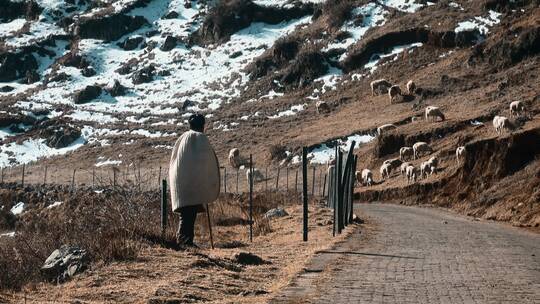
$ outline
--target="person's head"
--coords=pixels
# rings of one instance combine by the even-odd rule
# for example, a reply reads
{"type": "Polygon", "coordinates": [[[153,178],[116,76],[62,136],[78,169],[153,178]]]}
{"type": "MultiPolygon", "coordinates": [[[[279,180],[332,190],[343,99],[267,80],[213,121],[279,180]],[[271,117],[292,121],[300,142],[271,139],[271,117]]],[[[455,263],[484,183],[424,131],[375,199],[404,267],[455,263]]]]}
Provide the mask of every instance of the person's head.
{"type": "Polygon", "coordinates": [[[197,114],[192,114],[189,118],[188,120],[189,124],[191,130],[199,132],[204,132],[205,120],[204,116],[201,114],[197,114]]]}

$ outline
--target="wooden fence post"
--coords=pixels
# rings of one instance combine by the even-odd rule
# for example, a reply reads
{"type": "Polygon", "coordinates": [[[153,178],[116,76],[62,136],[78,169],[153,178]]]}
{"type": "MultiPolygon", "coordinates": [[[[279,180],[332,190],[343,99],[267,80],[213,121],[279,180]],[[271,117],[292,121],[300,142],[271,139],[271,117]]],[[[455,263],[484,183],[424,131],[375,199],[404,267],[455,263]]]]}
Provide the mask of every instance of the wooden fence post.
{"type": "Polygon", "coordinates": [[[25,164],[23,164],[22,171],[22,187],[24,187],[25,173],[25,164]]]}
{"type": "Polygon", "coordinates": [[[72,176],[71,187],[72,191],[75,191],[75,177],[76,169],[74,169],[73,172],[72,176]]]}
{"type": "Polygon", "coordinates": [[[4,181],[4,167],[2,167],[1,170],[1,182],[3,185],[4,181]]]}
{"type": "Polygon", "coordinates": [[[278,169],[276,179],[276,186],[275,190],[278,191],[279,189],[279,180],[280,172],[280,168],[278,165],[278,169]]]}
{"type": "Polygon", "coordinates": [[[250,154],[250,159],[249,168],[250,172],[249,176],[250,176],[248,183],[249,181],[249,237],[251,243],[253,239],[253,184],[254,180],[253,173],[253,165],[252,154],[250,154]]]}
{"type": "Polygon", "coordinates": [[[92,189],[94,189],[95,185],[95,169],[93,166],[92,171],[92,189]]]}
{"type": "Polygon", "coordinates": [[[315,179],[316,175],[316,168],[314,165],[313,169],[312,180],[312,196],[315,196],[315,187],[316,177],[315,179]]]}
{"type": "Polygon", "coordinates": [[[320,197],[324,196],[323,195],[322,191],[323,189],[322,185],[323,177],[323,170],[319,170],[319,181],[318,186],[319,184],[319,190],[318,192],[320,197]]]}
{"type": "Polygon", "coordinates": [[[141,192],[141,186],[142,182],[141,177],[141,165],[139,162],[138,169],[138,191],[141,192]]]}
{"type": "Polygon", "coordinates": [[[114,167],[112,168],[113,174],[113,188],[115,191],[116,187],[116,171],[117,171],[116,167],[114,167]]]}
{"type": "Polygon", "coordinates": [[[324,199],[326,192],[327,176],[327,172],[326,174],[325,172],[324,177],[322,192],[322,196],[324,199]]]}
{"type": "Polygon", "coordinates": [[[158,173],[158,188],[160,188],[161,184],[161,174],[162,168],[160,165],[158,173]]]}
{"type": "Polygon", "coordinates": [[[236,175],[236,192],[238,195],[239,191],[239,170],[241,169],[237,168],[236,175]]]}
{"type": "Polygon", "coordinates": [[[48,167],[46,164],[44,172],[43,185],[44,185],[46,184],[47,176],[48,167]]]}
{"type": "Polygon", "coordinates": [[[343,192],[342,177],[343,173],[342,162],[343,155],[341,151],[338,151],[338,157],[336,165],[337,165],[337,198],[335,206],[336,213],[336,217],[335,221],[337,224],[337,233],[340,234],[341,232],[342,227],[343,223],[341,222],[343,221],[342,212],[343,192]]]}
{"type": "Polygon", "coordinates": [[[165,232],[167,225],[167,183],[166,179],[162,179],[161,194],[161,232],[163,236],[165,232]]]}
{"type": "Polygon", "coordinates": [[[226,195],[227,191],[227,169],[228,168],[224,167],[224,192],[226,195]]]}
{"type": "Polygon", "coordinates": [[[308,241],[308,197],[307,172],[307,148],[303,146],[302,157],[302,163],[303,191],[303,241],[306,242],[308,241]]]}
{"type": "Polygon", "coordinates": [[[287,165],[286,170],[286,190],[288,193],[289,189],[289,168],[287,165]]]}
{"type": "MultiPolygon", "coordinates": [[[[266,167],[265,172],[265,191],[268,191],[268,167],[266,167]]],[[[251,167],[251,162],[250,165],[251,167]]]]}
{"type": "Polygon", "coordinates": [[[295,192],[298,192],[298,168],[295,173],[295,192]]]}

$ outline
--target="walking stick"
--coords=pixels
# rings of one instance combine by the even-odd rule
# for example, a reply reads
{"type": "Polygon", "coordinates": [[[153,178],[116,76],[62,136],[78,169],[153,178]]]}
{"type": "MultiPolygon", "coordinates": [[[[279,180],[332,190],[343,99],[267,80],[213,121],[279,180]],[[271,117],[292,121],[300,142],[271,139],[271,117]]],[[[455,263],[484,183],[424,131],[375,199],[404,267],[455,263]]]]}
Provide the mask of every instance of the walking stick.
{"type": "Polygon", "coordinates": [[[212,231],[212,227],[210,219],[209,206],[208,204],[206,207],[207,218],[209,230],[209,234],[210,238],[211,248],[214,249],[213,236],[212,231]]]}

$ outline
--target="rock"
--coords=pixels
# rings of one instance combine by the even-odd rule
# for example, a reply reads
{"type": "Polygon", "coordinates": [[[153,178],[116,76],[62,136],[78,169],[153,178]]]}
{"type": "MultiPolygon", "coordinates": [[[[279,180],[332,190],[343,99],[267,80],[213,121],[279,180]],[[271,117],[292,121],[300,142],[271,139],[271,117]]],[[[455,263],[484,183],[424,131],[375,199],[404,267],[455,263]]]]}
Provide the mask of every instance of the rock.
{"type": "Polygon", "coordinates": [[[93,67],[89,66],[89,67],[84,68],[81,72],[82,75],[86,77],[91,77],[97,74],[93,67]]]}
{"type": "Polygon", "coordinates": [[[363,220],[355,214],[353,214],[352,222],[355,223],[359,224],[363,224],[364,222],[364,220],[363,220]]]}
{"type": "Polygon", "coordinates": [[[98,97],[101,93],[103,89],[99,86],[95,85],[90,85],[83,89],[75,92],[73,96],[73,100],[75,104],[82,104],[87,103],[98,97]]]}
{"type": "Polygon", "coordinates": [[[40,75],[34,70],[28,70],[30,71],[26,71],[26,74],[22,82],[22,83],[27,84],[31,84],[36,82],[40,80],[40,75]]]}
{"type": "Polygon", "coordinates": [[[244,265],[257,265],[270,264],[270,262],[264,260],[258,256],[249,252],[238,252],[240,253],[236,253],[233,257],[233,260],[238,263],[244,265]]]}
{"type": "Polygon", "coordinates": [[[3,86],[0,88],[0,92],[5,93],[13,91],[14,89],[13,87],[6,85],[7,86],[3,86]]]}
{"type": "Polygon", "coordinates": [[[67,281],[75,275],[84,271],[88,265],[88,255],[86,250],[73,246],[68,246],[64,245],[52,253],[46,260],[44,264],[41,268],[41,272],[49,281],[63,282],[67,281]]]}
{"type": "Polygon", "coordinates": [[[179,14],[175,11],[171,11],[169,12],[163,16],[163,19],[175,19],[179,17],[179,14]]]}
{"type": "Polygon", "coordinates": [[[38,64],[36,59],[32,54],[12,53],[7,52],[0,55],[0,82],[9,82],[14,81],[21,78],[25,76],[27,71],[33,71],[38,68],[38,64]]]}
{"type": "Polygon", "coordinates": [[[51,75],[47,82],[61,82],[66,81],[71,79],[71,76],[63,72],[57,74],[51,75]]]}
{"type": "Polygon", "coordinates": [[[289,215],[285,210],[279,207],[270,210],[265,213],[264,218],[271,219],[269,218],[282,217],[289,215]]]}
{"type": "Polygon", "coordinates": [[[172,73],[168,70],[161,70],[157,73],[159,77],[160,76],[170,76],[171,74],[172,73]]]}
{"type": "Polygon", "coordinates": [[[190,107],[194,106],[194,102],[188,99],[185,101],[184,101],[181,107],[181,110],[184,111],[185,111],[190,107]]]}
{"type": "Polygon", "coordinates": [[[112,97],[121,96],[125,94],[126,89],[118,80],[114,80],[114,81],[113,85],[106,88],[106,90],[112,97]]]}
{"type": "Polygon", "coordinates": [[[133,84],[138,84],[147,83],[153,81],[153,77],[155,69],[152,65],[150,65],[134,73],[132,77],[133,84]]]}
{"type": "Polygon", "coordinates": [[[90,64],[87,59],[78,54],[74,53],[75,52],[70,52],[70,53],[66,55],[59,60],[59,64],[60,64],[67,67],[74,67],[79,69],[83,69],[89,66],[90,64]]]}
{"type": "Polygon", "coordinates": [[[177,40],[175,37],[168,35],[170,36],[167,36],[163,44],[161,45],[160,50],[166,52],[171,50],[175,48],[177,44],[177,40]]]}
{"type": "Polygon", "coordinates": [[[185,0],[184,3],[184,8],[188,9],[192,8],[192,5],[190,0],[185,0]]]}
{"type": "Polygon", "coordinates": [[[47,146],[58,149],[66,147],[70,145],[74,142],[81,137],[81,130],[78,128],[71,125],[67,122],[62,120],[56,119],[52,119],[41,122],[39,126],[39,135],[41,138],[45,138],[45,142],[47,146]]]}
{"type": "Polygon", "coordinates": [[[116,40],[127,34],[132,32],[148,24],[148,22],[143,16],[130,16],[122,14],[117,14],[99,18],[92,18],[81,20],[79,24],[79,34],[82,39],[97,39],[107,41],[111,41],[116,40]]]}
{"type": "Polygon", "coordinates": [[[117,44],[119,47],[125,50],[133,50],[139,47],[139,46],[144,40],[144,38],[140,36],[135,36],[137,37],[130,37],[125,39],[124,41],[117,44]]]}
{"type": "Polygon", "coordinates": [[[229,54],[229,58],[233,59],[238,57],[242,55],[242,52],[241,51],[237,51],[235,52],[230,55],[229,54]]]}

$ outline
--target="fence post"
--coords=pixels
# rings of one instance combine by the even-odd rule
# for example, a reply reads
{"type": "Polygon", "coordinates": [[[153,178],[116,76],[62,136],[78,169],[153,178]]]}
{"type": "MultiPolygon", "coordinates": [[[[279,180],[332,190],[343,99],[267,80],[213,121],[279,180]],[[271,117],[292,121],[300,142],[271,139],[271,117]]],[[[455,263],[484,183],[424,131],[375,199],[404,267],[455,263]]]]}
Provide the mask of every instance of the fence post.
{"type": "Polygon", "coordinates": [[[295,173],[295,192],[298,192],[298,168],[295,173]]]}
{"type": "MultiPolygon", "coordinates": [[[[265,172],[265,191],[268,191],[268,167],[266,167],[265,172]]],[[[250,161],[250,167],[251,165],[251,160],[250,161]]],[[[251,159],[251,157],[249,158],[251,159]]]]}
{"type": "Polygon", "coordinates": [[[158,188],[160,188],[161,184],[160,186],[161,180],[161,174],[162,168],[160,165],[158,173],[158,188]]]}
{"type": "Polygon", "coordinates": [[[43,181],[43,185],[47,184],[46,183],[47,177],[48,166],[46,164],[45,168],[43,181]]]}
{"type": "Polygon", "coordinates": [[[73,172],[72,176],[71,187],[72,191],[75,191],[75,177],[76,169],[74,169],[73,172]]]}
{"type": "Polygon", "coordinates": [[[162,235],[164,235],[167,225],[167,183],[166,179],[162,179],[161,196],[161,231],[162,235]]]}
{"type": "Polygon", "coordinates": [[[254,182],[253,173],[253,165],[252,154],[250,154],[249,173],[250,171],[249,177],[250,175],[249,182],[249,236],[250,242],[252,242],[253,236],[253,180],[254,182]]]}
{"type": "Polygon", "coordinates": [[[141,165],[139,162],[138,169],[138,191],[141,192],[141,186],[142,182],[141,177],[141,165]]]}
{"type": "Polygon", "coordinates": [[[308,241],[308,194],[307,173],[308,175],[307,168],[307,148],[303,146],[302,155],[302,167],[303,189],[303,196],[302,194],[303,200],[303,240],[304,242],[308,241]]]}
{"type": "Polygon", "coordinates": [[[324,179],[322,187],[322,196],[323,198],[327,196],[325,196],[326,192],[326,188],[327,178],[327,173],[324,174],[324,179]]]}
{"type": "Polygon", "coordinates": [[[343,204],[343,193],[342,176],[343,172],[342,161],[343,155],[341,151],[338,151],[338,156],[336,166],[337,164],[337,185],[336,189],[337,195],[337,199],[334,207],[336,212],[335,211],[336,216],[335,221],[337,224],[337,233],[340,234],[342,229],[343,222],[342,212],[343,204]]]}
{"type": "Polygon", "coordinates": [[[114,167],[112,168],[113,172],[113,189],[116,190],[116,171],[117,171],[116,167],[114,167]]]}
{"type": "Polygon", "coordinates": [[[277,192],[279,189],[279,180],[280,172],[280,168],[278,165],[278,169],[276,179],[276,188],[275,188],[277,192]]]}
{"type": "Polygon", "coordinates": [[[1,182],[3,185],[4,181],[4,167],[2,167],[1,170],[1,182]]]}
{"type": "Polygon", "coordinates": [[[224,168],[224,192],[226,195],[227,191],[227,170],[225,166],[224,168]]]}
{"type": "Polygon", "coordinates": [[[353,183],[352,181],[350,192],[351,190],[351,196],[350,194],[351,199],[351,203],[349,218],[349,223],[352,223],[353,219],[354,212],[353,208],[354,196],[354,176],[356,169],[358,160],[358,156],[356,154],[354,158],[354,163],[352,173],[352,177],[353,183]]]}
{"type": "Polygon", "coordinates": [[[23,164],[22,171],[22,187],[24,187],[25,173],[25,164],[23,164]]]}
{"type": "Polygon", "coordinates": [[[92,189],[94,189],[95,185],[95,169],[96,168],[92,167],[92,189]]]}
{"type": "Polygon", "coordinates": [[[316,168],[314,165],[313,169],[312,180],[312,196],[315,196],[315,190],[316,174],[316,168]]]}
{"type": "Polygon", "coordinates": [[[236,192],[238,195],[239,191],[239,170],[241,169],[237,168],[236,175],[236,192]]]}
{"type": "Polygon", "coordinates": [[[287,165],[286,170],[286,190],[288,193],[289,189],[289,168],[287,165]]]}

